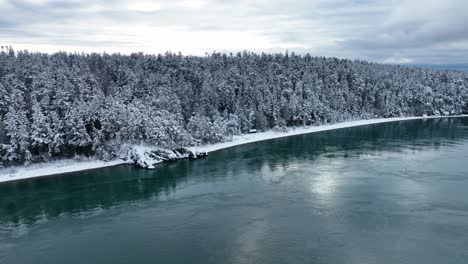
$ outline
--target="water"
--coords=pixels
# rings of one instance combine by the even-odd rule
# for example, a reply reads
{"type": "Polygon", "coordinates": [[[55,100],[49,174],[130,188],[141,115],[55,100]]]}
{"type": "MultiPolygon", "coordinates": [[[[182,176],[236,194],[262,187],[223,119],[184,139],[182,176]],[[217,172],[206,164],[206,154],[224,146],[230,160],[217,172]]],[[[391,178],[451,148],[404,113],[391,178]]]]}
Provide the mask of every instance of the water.
{"type": "Polygon", "coordinates": [[[218,151],[205,160],[179,162],[163,165],[152,172],[124,166],[29,180],[0,184],[0,263],[10,264],[47,263],[335,263],[468,263],[468,118],[397,122],[338,130],[261,142],[218,151]]]}

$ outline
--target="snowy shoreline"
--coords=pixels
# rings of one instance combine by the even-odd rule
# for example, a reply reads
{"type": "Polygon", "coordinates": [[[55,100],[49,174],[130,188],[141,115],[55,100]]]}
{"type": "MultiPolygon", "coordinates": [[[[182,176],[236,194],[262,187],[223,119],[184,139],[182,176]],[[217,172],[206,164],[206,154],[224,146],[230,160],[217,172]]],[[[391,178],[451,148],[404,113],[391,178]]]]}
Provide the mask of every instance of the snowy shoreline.
{"type": "Polygon", "coordinates": [[[124,160],[115,160],[107,162],[103,161],[95,160],[85,161],[81,161],[70,159],[62,160],[54,161],[47,163],[41,163],[33,164],[29,166],[19,166],[0,169],[0,183],[25,179],[32,178],[61,174],[69,173],[102,168],[120,165],[127,164],[124,160]]]}
{"type": "MultiPolygon", "coordinates": [[[[203,146],[188,148],[193,151],[206,152],[211,152],[235,146],[256,142],[273,139],[312,133],[331,130],[375,124],[411,120],[445,118],[468,117],[468,115],[459,115],[455,116],[439,116],[417,117],[408,117],[386,118],[364,120],[344,122],[328,125],[292,128],[287,132],[277,132],[273,131],[261,132],[253,134],[246,134],[234,136],[232,141],[228,142],[212,144],[203,146]]],[[[54,161],[56,162],[34,164],[26,167],[22,166],[0,169],[0,183],[38,177],[82,171],[107,167],[128,164],[128,162],[123,160],[116,160],[107,162],[103,161],[86,161],[66,160],[54,161]]]]}

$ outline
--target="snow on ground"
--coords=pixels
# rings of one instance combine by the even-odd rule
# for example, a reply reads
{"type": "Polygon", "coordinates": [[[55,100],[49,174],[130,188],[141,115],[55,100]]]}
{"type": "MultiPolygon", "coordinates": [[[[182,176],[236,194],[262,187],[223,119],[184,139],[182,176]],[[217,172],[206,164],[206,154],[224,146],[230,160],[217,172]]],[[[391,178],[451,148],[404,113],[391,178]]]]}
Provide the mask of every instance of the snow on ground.
{"type": "Polygon", "coordinates": [[[130,157],[126,157],[126,159],[131,161],[132,157],[136,158],[136,162],[140,167],[150,169],[155,169],[154,164],[160,163],[163,161],[161,160],[156,160],[149,155],[151,151],[156,149],[155,147],[144,145],[133,145],[135,146],[130,146],[132,152],[128,153],[130,157]]]}
{"type": "Polygon", "coordinates": [[[286,137],[291,136],[311,133],[330,130],[359,126],[390,122],[410,120],[423,119],[445,118],[450,117],[468,117],[468,115],[462,115],[458,116],[441,116],[419,117],[408,117],[386,118],[375,119],[355,121],[351,121],[327,125],[304,127],[292,128],[287,132],[282,132],[270,131],[251,134],[245,134],[233,137],[233,140],[229,142],[219,143],[209,145],[189,148],[193,151],[203,151],[210,152],[235,146],[255,142],[271,139],[286,137]]]}
{"type": "Polygon", "coordinates": [[[126,164],[126,162],[122,160],[116,160],[107,162],[95,160],[96,161],[79,161],[71,159],[67,159],[65,160],[55,161],[47,163],[43,163],[33,164],[29,166],[18,167],[11,167],[3,169],[0,169],[0,182],[4,182],[17,180],[36,177],[52,175],[86,170],[106,167],[124,164],[126,164]]]}
{"type": "MultiPolygon", "coordinates": [[[[338,123],[330,125],[314,126],[308,127],[292,128],[287,132],[280,132],[270,131],[252,134],[245,134],[233,137],[233,140],[229,142],[219,143],[189,148],[195,152],[210,152],[235,146],[249,143],[272,139],[317,132],[351,127],[398,121],[421,119],[446,118],[448,116],[434,116],[430,117],[409,117],[387,118],[353,121],[338,123]]],[[[125,164],[129,161],[117,160],[107,162],[101,161],[86,161],[64,160],[47,163],[39,164],[35,164],[25,167],[16,167],[0,169],[0,182],[4,182],[35,177],[72,172],[99,168],[125,164]]],[[[143,153],[149,147],[135,146],[135,150],[139,153],[143,153]]],[[[468,117],[468,115],[463,115],[464,117],[468,117]]]]}

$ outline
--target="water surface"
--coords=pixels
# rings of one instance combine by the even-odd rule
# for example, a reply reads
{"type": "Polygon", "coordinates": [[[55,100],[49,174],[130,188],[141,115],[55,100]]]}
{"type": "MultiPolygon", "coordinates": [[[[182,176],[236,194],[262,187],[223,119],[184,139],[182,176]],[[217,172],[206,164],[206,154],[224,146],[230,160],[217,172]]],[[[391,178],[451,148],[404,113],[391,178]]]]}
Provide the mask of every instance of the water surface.
{"type": "Polygon", "coordinates": [[[468,263],[468,118],[455,118],[396,122],[336,130],[272,140],[235,147],[212,153],[206,160],[182,161],[163,165],[152,171],[123,166],[0,184],[0,263],[12,264],[45,263],[348,263],[468,263]]]}

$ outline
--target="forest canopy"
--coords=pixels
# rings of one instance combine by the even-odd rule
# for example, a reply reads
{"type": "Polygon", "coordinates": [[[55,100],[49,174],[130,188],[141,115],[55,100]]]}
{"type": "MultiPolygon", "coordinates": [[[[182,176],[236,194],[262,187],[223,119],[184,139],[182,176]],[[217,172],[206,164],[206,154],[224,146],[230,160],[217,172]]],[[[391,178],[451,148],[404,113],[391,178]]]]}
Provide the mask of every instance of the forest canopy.
{"type": "Polygon", "coordinates": [[[200,57],[169,53],[156,55],[137,53],[129,55],[113,54],[84,54],[59,52],[54,54],[34,53],[26,51],[15,52],[11,47],[3,47],[0,56],[0,164],[7,165],[81,156],[90,156],[102,159],[113,159],[123,144],[149,144],[163,148],[169,148],[227,141],[234,135],[256,129],[263,131],[271,129],[284,130],[292,126],[315,125],[368,118],[433,115],[455,115],[468,113],[468,74],[463,72],[419,69],[334,58],[313,57],[309,55],[285,54],[258,54],[247,52],[232,54],[215,53],[200,57]]]}

